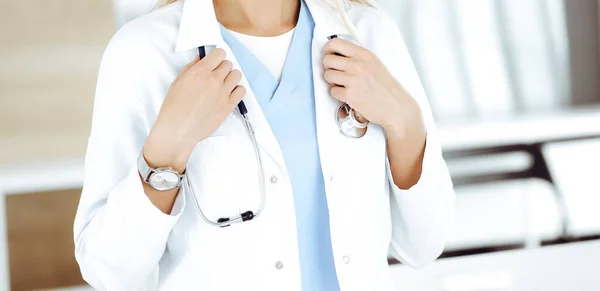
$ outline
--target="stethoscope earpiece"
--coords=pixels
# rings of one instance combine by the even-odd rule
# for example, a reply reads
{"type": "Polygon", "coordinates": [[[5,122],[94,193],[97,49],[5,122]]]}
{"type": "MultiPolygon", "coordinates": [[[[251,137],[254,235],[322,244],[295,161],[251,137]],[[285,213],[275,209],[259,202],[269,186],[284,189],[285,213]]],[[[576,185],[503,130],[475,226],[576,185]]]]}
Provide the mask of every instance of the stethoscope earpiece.
{"type": "Polygon", "coordinates": [[[221,218],[217,220],[217,222],[220,226],[222,228],[228,227],[232,224],[238,222],[244,222],[252,220],[255,216],[253,211],[248,211],[241,214],[240,215],[237,219],[232,220],[229,218],[221,218]]]}
{"type": "Polygon", "coordinates": [[[328,35],[327,39],[330,40],[338,38],[351,42],[357,44],[357,42],[353,36],[348,34],[337,34],[329,36],[328,35]]]}

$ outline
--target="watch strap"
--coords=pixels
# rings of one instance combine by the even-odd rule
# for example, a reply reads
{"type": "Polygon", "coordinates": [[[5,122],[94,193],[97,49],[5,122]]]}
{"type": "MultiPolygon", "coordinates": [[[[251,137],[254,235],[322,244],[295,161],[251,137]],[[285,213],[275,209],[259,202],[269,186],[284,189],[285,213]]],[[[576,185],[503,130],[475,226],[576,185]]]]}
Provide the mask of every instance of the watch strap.
{"type": "Polygon", "coordinates": [[[149,185],[156,190],[161,190],[154,187],[150,181],[152,175],[158,172],[168,172],[174,174],[178,176],[178,183],[171,189],[175,189],[181,186],[183,180],[185,176],[185,170],[183,174],[180,174],[175,170],[171,168],[153,168],[149,166],[145,159],[143,155],[143,151],[141,151],[137,161],[137,165],[138,171],[144,182],[149,185]]]}
{"type": "Polygon", "coordinates": [[[155,170],[148,165],[143,155],[143,150],[138,157],[137,165],[138,171],[142,179],[145,183],[149,183],[149,179],[152,174],[155,170]]]}

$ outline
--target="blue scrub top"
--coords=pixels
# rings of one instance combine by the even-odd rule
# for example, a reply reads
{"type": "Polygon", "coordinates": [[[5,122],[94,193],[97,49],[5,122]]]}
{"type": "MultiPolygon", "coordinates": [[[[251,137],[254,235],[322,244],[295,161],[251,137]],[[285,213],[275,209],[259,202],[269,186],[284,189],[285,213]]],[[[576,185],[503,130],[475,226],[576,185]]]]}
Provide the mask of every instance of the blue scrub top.
{"type": "Polygon", "coordinates": [[[225,29],[221,27],[222,35],[237,59],[274,133],[282,151],[292,185],[296,215],[302,286],[302,291],[338,291],[339,287],[333,257],[330,234],[329,215],[317,141],[315,103],[313,83],[312,53],[312,42],[314,27],[314,21],[305,3],[301,0],[301,8],[298,21],[282,74],[280,84],[277,80],[255,55],[225,29]]]}

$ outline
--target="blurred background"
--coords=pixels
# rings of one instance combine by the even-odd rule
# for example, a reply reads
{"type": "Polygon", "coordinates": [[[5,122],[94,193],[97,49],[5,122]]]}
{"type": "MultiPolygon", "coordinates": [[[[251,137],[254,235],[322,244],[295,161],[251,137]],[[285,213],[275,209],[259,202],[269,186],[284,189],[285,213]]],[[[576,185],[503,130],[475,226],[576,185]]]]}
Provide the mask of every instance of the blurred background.
{"type": "MultiPolygon", "coordinates": [[[[425,86],[436,118],[445,156],[455,183],[457,195],[456,223],[442,259],[422,270],[412,270],[392,260],[391,270],[400,291],[525,291],[600,290],[600,76],[600,0],[378,0],[397,21],[425,86]]],[[[86,1],[82,0],[0,0],[0,290],[86,290],[73,257],[72,224],[80,193],[83,160],[90,124],[95,83],[100,59],[107,42],[120,25],[152,9],[155,0],[86,1]]]]}

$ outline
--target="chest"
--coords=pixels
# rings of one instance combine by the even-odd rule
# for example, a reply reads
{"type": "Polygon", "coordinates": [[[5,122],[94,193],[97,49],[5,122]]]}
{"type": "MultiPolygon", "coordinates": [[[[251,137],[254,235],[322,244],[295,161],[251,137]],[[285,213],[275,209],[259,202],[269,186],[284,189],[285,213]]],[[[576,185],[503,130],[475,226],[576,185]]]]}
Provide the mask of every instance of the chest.
{"type": "MultiPolygon", "coordinates": [[[[298,252],[293,189],[288,156],[290,151],[301,159],[311,160],[320,167],[324,191],[329,208],[334,251],[341,254],[360,247],[366,250],[381,249],[386,240],[389,208],[385,165],[386,155],[385,137],[381,128],[375,124],[371,125],[363,138],[355,139],[344,136],[336,124],[335,115],[341,103],[330,95],[330,87],[323,79],[323,49],[327,41],[327,32],[316,28],[304,45],[290,48],[286,62],[298,62],[283,71],[281,84],[267,69],[255,70],[260,64],[245,65],[249,60],[230,43],[224,41],[216,46],[223,48],[236,69],[241,69],[244,77],[240,84],[248,90],[244,99],[257,143],[255,148],[239,114],[233,112],[212,135],[196,146],[187,165],[191,191],[185,192],[188,199],[194,196],[206,217],[214,222],[223,217],[232,217],[248,209],[257,209],[260,205],[261,186],[266,188],[267,203],[263,214],[251,222],[224,228],[216,228],[203,222],[190,200],[178,224],[171,234],[168,248],[173,262],[188,269],[203,270],[195,279],[201,284],[214,284],[214,290],[235,289],[241,282],[257,286],[256,290],[290,290],[289,286],[298,286],[298,252]],[[360,237],[371,237],[374,241],[365,247],[352,245],[360,237]],[[221,274],[248,274],[238,280],[223,280],[221,274]],[[259,151],[263,160],[259,163],[254,154],[259,151]],[[280,287],[267,289],[265,282],[280,287]],[[284,267],[278,269],[278,263],[282,263],[284,267]]],[[[163,85],[162,93],[154,95],[147,120],[152,121],[160,108],[161,100],[176,72],[168,71],[156,82],[163,85]]],[[[373,257],[372,253],[355,251],[357,260],[373,257]]],[[[164,276],[172,278],[171,282],[179,281],[175,270],[164,276]]],[[[191,52],[184,59],[191,59],[195,54],[191,52]]],[[[181,68],[185,61],[176,64],[181,68]]]]}
{"type": "MultiPolygon", "coordinates": [[[[311,24],[310,17],[306,12],[306,19],[302,22],[302,15],[286,56],[280,82],[250,50],[243,49],[244,45],[223,31],[223,40],[215,45],[226,50],[228,60],[244,74],[240,85],[246,88],[247,93],[244,99],[253,128],[253,135],[265,161],[284,176],[289,175],[285,157],[289,153],[308,156],[321,166],[324,177],[336,176],[350,182],[342,185],[338,189],[351,189],[361,183],[366,184],[365,176],[385,168],[385,138],[382,129],[375,124],[371,124],[365,136],[358,139],[348,138],[341,133],[336,120],[336,113],[341,103],[330,95],[330,85],[325,82],[322,62],[329,32],[328,27],[311,24]]],[[[202,179],[218,182],[226,181],[240,184],[248,178],[256,180],[256,172],[260,167],[256,161],[250,135],[238,113],[233,111],[217,130],[208,138],[197,145],[189,162],[189,169],[198,169],[202,179]]],[[[181,69],[197,52],[193,50],[180,53],[159,52],[141,73],[139,85],[147,128],[152,128],[170,84],[181,69]]],[[[370,39],[370,30],[359,26],[359,38],[370,39]]],[[[251,190],[256,183],[248,181],[251,190]]],[[[232,185],[230,192],[237,192],[232,185]]]]}

